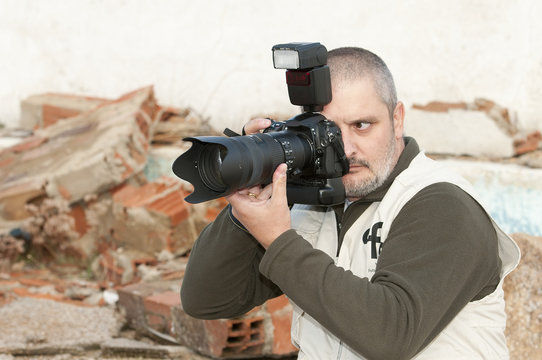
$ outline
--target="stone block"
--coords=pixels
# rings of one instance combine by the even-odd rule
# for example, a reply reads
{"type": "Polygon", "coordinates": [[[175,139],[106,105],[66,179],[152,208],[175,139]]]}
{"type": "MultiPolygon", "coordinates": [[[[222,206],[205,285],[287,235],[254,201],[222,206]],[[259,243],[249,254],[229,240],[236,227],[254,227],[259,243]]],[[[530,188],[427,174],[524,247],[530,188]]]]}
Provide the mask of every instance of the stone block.
{"type": "Polygon", "coordinates": [[[542,358],[542,272],[542,237],[537,237],[525,234],[514,234],[513,237],[520,247],[522,254],[522,258],[518,267],[505,279],[504,284],[507,318],[507,324],[506,333],[511,359],[522,360],[542,358]]]}

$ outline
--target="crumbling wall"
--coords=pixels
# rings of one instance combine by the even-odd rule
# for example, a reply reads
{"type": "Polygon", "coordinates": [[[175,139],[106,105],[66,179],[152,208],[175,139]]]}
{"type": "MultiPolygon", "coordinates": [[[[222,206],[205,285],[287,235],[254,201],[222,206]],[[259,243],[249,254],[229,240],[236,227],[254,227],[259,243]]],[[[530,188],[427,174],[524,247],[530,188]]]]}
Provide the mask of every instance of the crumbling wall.
{"type": "MultiPolygon", "coordinates": [[[[140,333],[188,347],[209,356],[225,358],[243,356],[291,356],[296,351],[289,339],[291,307],[284,296],[267,303],[240,318],[220,321],[193,320],[184,313],[178,296],[189,252],[197,235],[226,205],[224,198],[192,206],[183,199],[192,190],[189,184],[168,174],[172,161],[188,147],[180,140],[185,136],[219,134],[192,110],[163,107],[156,102],[152,86],[134,91],[114,100],[90,98],[47,94],[28,98],[26,121],[34,127],[33,135],[0,152],[0,270],[7,272],[13,263],[19,270],[25,265],[17,260],[32,255],[32,261],[49,261],[51,268],[66,266],[89,272],[96,285],[72,287],[56,284],[54,294],[48,294],[43,280],[33,281],[21,275],[9,275],[10,285],[0,284],[0,304],[9,303],[20,296],[103,305],[117,301],[126,314],[126,321],[140,333]]],[[[465,172],[475,177],[485,171],[479,160],[497,162],[504,167],[514,163],[514,177],[521,177],[521,167],[530,165],[532,171],[542,168],[541,135],[537,132],[523,132],[516,125],[512,112],[491,101],[478,99],[470,103],[453,103],[437,102],[415,106],[405,124],[412,122],[416,125],[407,129],[407,134],[417,138],[430,156],[440,160],[452,158],[459,162],[468,162],[465,172]],[[473,131],[453,133],[466,122],[475,122],[473,131]],[[498,138],[488,138],[487,128],[499,134],[498,138]]],[[[531,235],[514,234],[524,254],[520,267],[505,280],[508,321],[507,334],[513,360],[539,358],[541,338],[538,310],[541,295],[535,278],[540,274],[539,249],[542,239],[531,235]]],[[[526,177],[516,185],[535,191],[540,188],[528,183],[539,177],[526,177]]]]}

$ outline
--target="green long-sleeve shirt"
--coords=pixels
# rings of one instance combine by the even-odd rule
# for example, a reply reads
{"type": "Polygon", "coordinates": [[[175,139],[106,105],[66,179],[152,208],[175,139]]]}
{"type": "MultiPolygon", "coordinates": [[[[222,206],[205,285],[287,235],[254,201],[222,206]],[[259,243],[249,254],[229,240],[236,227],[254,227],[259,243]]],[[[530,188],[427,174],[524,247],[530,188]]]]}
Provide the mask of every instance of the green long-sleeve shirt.
{"type": "MultiPolygon", "coordinates": [[[[447,183],[438,183],[427,187],[414,196],[401,210],[392,223],[388,236],[382,247],[375,273],[371,279],[358,277],[336,265],[328,255],[314,248],[293,230],[286,231],[266,250],[233,219],[227,207],[214,222],[202,231],[191,252],[181,292],[183,308],[191,316],[208,319],[240,316],[268,299],[284,293],[305,311],[353,349],[367,357],[410,358],[426,346],[453,318],[468,302],[480,299],[494,290],[500,279],[500,263],[496,233],[486,213],[477,202],[457,186],[447,183]]],[[[355,220],[375,201],[381,200],[397,175],[406,169],[419,150],[415,140],[407,138],[405,148],[395,168],[385,184],[364,198],[353,203],[343,212],[341,206],[335,208],[338,222],[339,243],[355,220]]]]}

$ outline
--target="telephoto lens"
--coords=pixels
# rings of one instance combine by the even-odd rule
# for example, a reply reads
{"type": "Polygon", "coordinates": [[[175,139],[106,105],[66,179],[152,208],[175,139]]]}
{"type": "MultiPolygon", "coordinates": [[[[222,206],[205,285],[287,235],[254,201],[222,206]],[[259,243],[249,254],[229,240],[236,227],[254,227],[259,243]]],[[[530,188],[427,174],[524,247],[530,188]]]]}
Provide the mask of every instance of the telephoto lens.
{"type": "Polygon", "coordinates": [[[273,173],[277,166],[287,162],[289,171],[296,169],[305,169],[311,162],[311,156],[312,152],[310,142],[305,136],[285,131],[279,131],[245,136],[227,137],[206,136],[185,138],[184,140],[192,142],[191,148],[173,162],[173,172],[178,176],[190,182],[194,187],[194,191],[185,200],[191,203],[198,203],[229,195],[237,190],[261,184],[267,184],[271,182],[273,173]]]}

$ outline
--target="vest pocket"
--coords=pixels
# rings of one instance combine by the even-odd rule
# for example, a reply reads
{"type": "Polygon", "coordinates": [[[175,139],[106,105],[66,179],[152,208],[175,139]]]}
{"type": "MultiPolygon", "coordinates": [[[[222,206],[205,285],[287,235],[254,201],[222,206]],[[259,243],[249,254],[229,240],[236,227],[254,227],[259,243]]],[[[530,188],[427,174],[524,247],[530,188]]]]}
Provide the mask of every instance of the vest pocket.
{"type": "Polygon", "coordinates": [[[303,311],[298,307],[294,304],[292,302],[293,310],[291,330],[291,336],[292,342],[299,350],[300,348],[300,342],[302,330],[302,326],[304,311],[303,311]]]}
{"type": "Polygon", "coordinates": [[[291,215],[292,227],[297,233],[314,246],[316,244],[325,214],[325,212],[312,211],[308,209],[302,208],[297,208],[294,210],[292,210],[291,215]]]}

